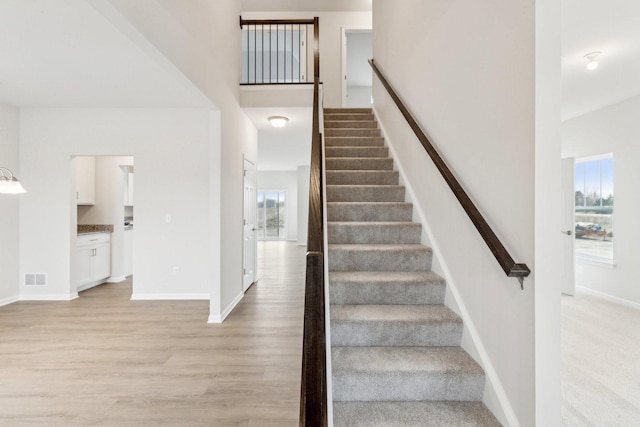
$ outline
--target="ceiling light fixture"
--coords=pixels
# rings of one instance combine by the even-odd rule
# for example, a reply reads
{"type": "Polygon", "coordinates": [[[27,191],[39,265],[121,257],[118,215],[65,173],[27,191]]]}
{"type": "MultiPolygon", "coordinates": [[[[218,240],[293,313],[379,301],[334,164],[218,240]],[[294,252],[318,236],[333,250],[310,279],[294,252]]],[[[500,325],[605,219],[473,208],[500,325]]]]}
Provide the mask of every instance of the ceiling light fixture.
{"type": "Polygon", "coordinates": [[[18,180],[9,169],[0,166],[0,193],[7,194],[16,194],[25,193],[26,191],[18,180]]]}
{"type": "Polygon", "coordinates": [[[595,51],[584,55],[588,62],[587,66],[586,66],[588,70],[594,70],[599,67],[599,62],[597,61],[597,57],[602,53],[598,51],[595,51]]]}
{"type": "Polygon", "coordinates": [[[268,118],[268,119],[272,126],[276,128],[281,128],[285,126],[289,120],[287,117],[281,116],[272,116],[268,118]]]}

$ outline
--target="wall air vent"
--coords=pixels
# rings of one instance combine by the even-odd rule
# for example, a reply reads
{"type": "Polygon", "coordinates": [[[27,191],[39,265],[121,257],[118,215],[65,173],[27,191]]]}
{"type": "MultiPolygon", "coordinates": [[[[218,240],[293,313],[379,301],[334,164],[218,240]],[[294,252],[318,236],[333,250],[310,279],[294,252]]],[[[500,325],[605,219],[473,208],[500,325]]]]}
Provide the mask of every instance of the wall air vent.
{"type": "Polygon", "coordinates": [[[27,286],[46,286],[47,284],[47,275],[44,273],[28,273],[26,274],[25,275],[25,279],[24,284],[27,286]]]}

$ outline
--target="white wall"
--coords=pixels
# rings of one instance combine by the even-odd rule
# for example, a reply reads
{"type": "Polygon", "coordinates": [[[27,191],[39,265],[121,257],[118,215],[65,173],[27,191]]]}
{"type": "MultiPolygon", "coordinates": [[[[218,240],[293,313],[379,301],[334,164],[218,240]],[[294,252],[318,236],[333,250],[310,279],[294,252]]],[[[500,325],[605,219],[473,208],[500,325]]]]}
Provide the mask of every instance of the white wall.
{"type": "MultiPolygon", "coordinates": [[[[149,0],[137,2],[126,0],[110,0],[107,2],[132,24],[165,56],[219,108],[220,114],[211,119],[221,130],[217,135],[220,151],[210,153],[209,168],[211,189],[210,202],[212,228],[206,239],[216,246],[215,255],[208,261],[219,274],[214,281],[208,282],[212,293],[210,321],[216,322],[221,320],[242,295],[242,267],[243,155],[255,163],[257,159],[257,130],[238,105],[239,91],[241,38],[238,20],[242,3],[234,0],[184,2],[180,0],[149,0]]],[[[136,231],[139,216],[136,208],[136,231]]],[[[137,271],[139,264],[133,260],[137,271]]],[[[136,241],[140,240],[136,232],[136,241]]]]}
{"type": "Polygon", "coordinates": [[[614,268],[590,264],[576,260],[576,285],[586,287],[613,296],[640,304],[640,271],[638,267],[640,231],[637,225],[640,208],[640,200],[637,189],[640,178],[640,169],[638,163],[640,155],[640,96],[564,122],[562,138],[562,157],[584,157],[599,154],[613,152],[614,160],[614,185],[615,199],[614,224],[615,228],[614,247],[614,268]]]}
{"type": "Polygon", "coordinates": [[[341,47],[342,27],[372,27],[372,17],[371,12],[319,12],[243,12],[242,16],[246,19],[303,19],[319,17],[320,27],[320,77],[324,85],[324,107],[342,107],[342,88],[341,65],[342,58],[341,47]]]}
{"type": "MultiPolygon", "coordinates": [[[[19,291],[19,274],[18,270],[19,254],[19,199],[23,195],[16,195],[0,194],[0,306],[18,299],[19,291]]],[[[20,173],[19,162],[19,110],[11,106],[0,105],[0,167],[9,168],[29,191],[29,182],[24,180],[20,173]]]]}
{"type": "Polygon", "coordinates": [[[126,153],[136,157],[136,244],[134,252],[136,275],[133,292],[140,296],[208,298],[216,273],[210,260],[216,255],[210,237],[212,230],[210,203],[210,154],[220,149],[214,138],[219,129],[211,126],[211,112],[201,109],[23,109],[21,113],[21,171],[30,189],[21,200],[20,241],[20,272],[45,272],[49,274],[49,285],[45,287],[20,287],[23,298],[68,299],[76,291],[71,289],[73,265],[70,249],[75,244],[76,206],[72,191],[70,158],[75,155],[111,156],[126,153]],[[165,223],[166,213],[172,215],[172,223],[165,223]],[[173,274],[173,266],[179,268],[179,274],[173,274]]]}
{"type": "MultiPolygon", "coordinates": [[[[534,3],[522,0],[465,0],[456,2],[408,0],[400,4],[381,0],[373,0],[374,59],[414,114],[498,236],[517,262],[525,262],[534,272],[534,127],[535,123],[534,74],[534,3]]],[[[464,347],[484,365],[488,378],[484,401],[504,424],[535,425],[534,343],[534,279],[527,278],[523,292],[516,280],[506,276],[380,84],[374,78],[374,106],[408,182],[415,191],[414,203],[424,214],[441,271],[448,279],[449,296],[446,301],[462,314],[465,321],[464,347]]]]}
{"type": "Polygon", "coordinates": [[[133,165],[134,160],[132,156],[103,156],[95,158],[95,174],[96,200],[94,206],[78,206],[78,224],[111,224],[115,227],[111,237],[111,278],[107,281],[118,281],[125,278],[124,265],[124,223],[125,173],[121,166],[126,165],[133,165]],[[80,216],[82,211],[84,215],[80,216]]]}
{"type": "Polygon", "coordinates": [[[275,190],[286,190],[286,216],[285,220],[286,228],[286,239],[292,241],[297,241],[298,235],[298,192],[297,171],[258,171],[258,191],[275,190]]]}

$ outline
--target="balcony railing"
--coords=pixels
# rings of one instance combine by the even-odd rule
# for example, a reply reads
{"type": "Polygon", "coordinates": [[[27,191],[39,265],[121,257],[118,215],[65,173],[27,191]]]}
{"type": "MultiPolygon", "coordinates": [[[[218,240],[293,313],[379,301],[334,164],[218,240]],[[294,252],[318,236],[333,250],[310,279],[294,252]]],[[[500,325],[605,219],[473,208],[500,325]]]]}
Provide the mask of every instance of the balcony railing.
{"type": "Polygon", "coordinates": [[[314,19],[286,20],[245,20],[240,17],[240,26],[242,30],[242,66],[241,85],[292,84],[313,84],[314,38],[314,19]]]}

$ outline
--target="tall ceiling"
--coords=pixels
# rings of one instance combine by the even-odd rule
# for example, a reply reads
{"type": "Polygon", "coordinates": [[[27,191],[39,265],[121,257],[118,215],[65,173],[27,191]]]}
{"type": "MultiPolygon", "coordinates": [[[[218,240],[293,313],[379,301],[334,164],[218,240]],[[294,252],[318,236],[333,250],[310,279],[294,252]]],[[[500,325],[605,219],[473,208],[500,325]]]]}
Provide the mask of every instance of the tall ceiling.
{"type": "Polygon", "coordinates": [[[242,10],[247,12],[258,11],[350,11],[371,11],[372,7],[372,0],[242,0],[242,10]]]}
{"type": "Polygon", "coordinates": [[[562,68],[563,90],[563,121],[604,107],[640,95],[640,0],[562,0],[562,68]],[[594,51],[602,51],[599,60],[600,65],[594,72],[586,69],[587,61],[583,55],[594,51]]]}
{"type": "Polygon", "coordinates": [[[209,101],[161,55],[153,52],[150,44],[140,45],[139,40],[133,40],[106,18],[85,0],[1,0],[0,5],[0,103],[24,107],[194,107],[210,105],[209,101]]]}

